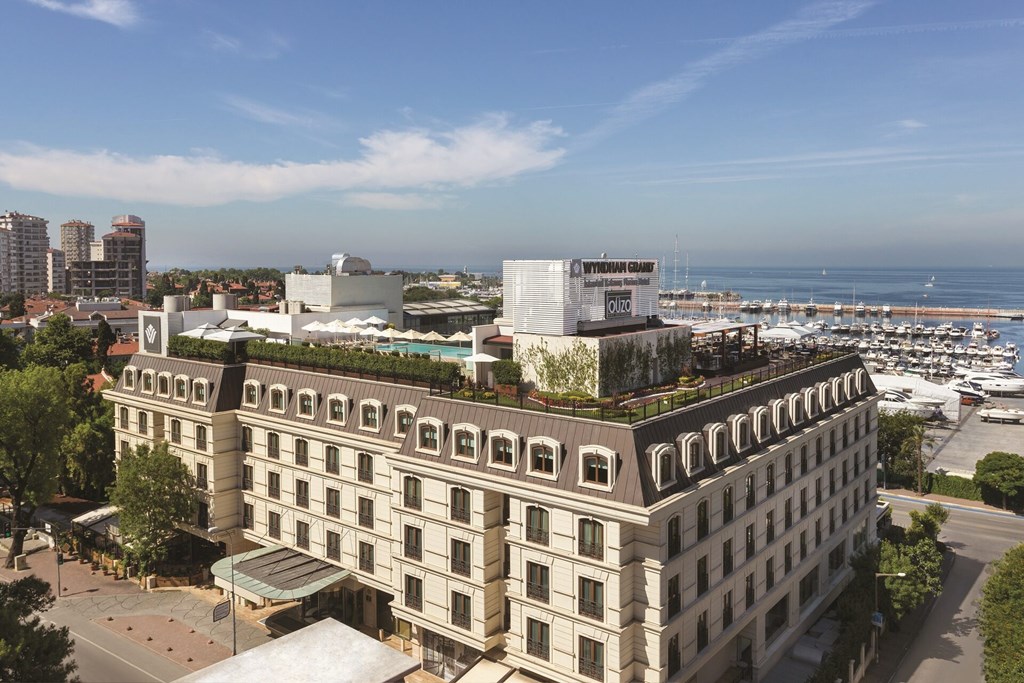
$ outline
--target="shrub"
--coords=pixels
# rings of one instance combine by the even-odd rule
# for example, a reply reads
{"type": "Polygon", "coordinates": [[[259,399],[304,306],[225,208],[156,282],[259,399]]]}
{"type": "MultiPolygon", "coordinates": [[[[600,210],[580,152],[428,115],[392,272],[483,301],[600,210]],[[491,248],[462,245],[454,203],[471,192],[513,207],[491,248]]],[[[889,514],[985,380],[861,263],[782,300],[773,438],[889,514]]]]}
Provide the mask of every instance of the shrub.
{"type": "Polygon", "coordinates": [[[245,362],[246,358],[245,347],[241,347],[238,353],[228,343],[211,340],[176,335],[168,338],[168,351],[172,356],[215,361],[229,364],[245,362]]]}
{"type": "Polygon", "coordinates": [[[522,369],[520,364],[513,360],[504,359],[493,362],[492,368],[495,383],[505,385],[514,385],[518,386],[522,381],[522,369]]]}

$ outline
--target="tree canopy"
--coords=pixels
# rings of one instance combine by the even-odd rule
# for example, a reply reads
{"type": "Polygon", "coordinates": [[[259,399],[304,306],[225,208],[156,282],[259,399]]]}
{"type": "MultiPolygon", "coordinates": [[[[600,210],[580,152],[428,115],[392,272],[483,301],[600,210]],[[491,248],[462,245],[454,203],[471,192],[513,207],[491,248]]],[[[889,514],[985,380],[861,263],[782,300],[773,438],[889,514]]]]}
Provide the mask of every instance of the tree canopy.
{"type": "Polygon", "coordinates": [[[120,525],[126,553],[139,562],[144,573],[166,556],[166,542],[176,529],[178,524],[191,520],[195,505],[195,496],[188,468],[169,450],[167,442],[162,442],[153,447],[143,444],[122,454],[118,468],[116,485],[109,490],[111,502],[119,507],[120,525]]]}
{"type": "Polygon", "coordinates": [[[76,363],[65,369],[62,379],[72,416],[72,425],[65,433],[61,443],[63,466],[61,477],[61,487],[67,494],[94,499],[101,498],[114,479],[113,405],[93,390],[84,364],[76,363]]]}
{"type": "Polygon", "coordinates": [[[67,681],[78,667],[71,657],[74,647],[67,628],[43,624],[39,613],[51,607],[54,601],[49,584],[33,575],[8,583],[0,582],[0,681],[67,681]]]}
{"type": "Polygon", "coordinates": [[[1017,454],[999,451],[989,453],[976,463],[974,481],[1002,493],[1002,508],[1007,508],[1008,498],[1015,498],[1024,488],[1024,458],[1017,454]]]}
{"type": "MultiPolygon", "coordinates": [[[[0,481],[8,485],[15,516],[14,527],[27,527],[36,507],[50,500],[57,488],[63,462],[60,452],[60,447],[69,425],[70,415],[64,382],[59,369],[39,366],[30,366],[25,369],[0,372],[0,481]]],[[[22,552],[25,531],[15,531],[5,567],[12,568],[14,557],[22,552]]]]}
{"type": "Polygon", "coordinates": [[[924,425],[924,419],[902,411],[894,414],[880,413],[878,417],[878,426],[877,437],[879,458],[889,472],[899,478],[910,478],[914,476],[917,466],[915,454],[908,452],[905,446],[907,440],[915,435],[916,430],[924,425]]]}
{"type": "Polygon", "coordinates": [[[20,367],[21,361],[21,352],[24,345],[21,338],[11,331],[5,330],[0,330],[0,371],[20,367]]]}
{"type": "Polygon", "coordinates": [[[1012,548],[994,565],[995,569],[985,585],[979,610],[980,631],[984,639],[984,669],[986,683],[1016,683],[1024,679],[1024,657],[1020,656],[1024,648],[1024,620],[1020,619],[1024,611],[1024,544],[1012,548]]]}
{"type": "Polygon", "coordinates": [[[97,327],[96,348],[96,354],[100,361],[105,365],[110,347],[116,342],[116,336],[108,322],[104,319],[100,319],[97,327]]]}
{"type": "Polygon", "coordinates": [[[92,337],[87,329],[74,327],[70,318],[64,314],[58,314],[49,318],[46,325],[35,333],[34,341],[25,348],[24,357],[26,364],[44,365],[63,369],[74,363],[87,361],[93,354],[92,337]]]}

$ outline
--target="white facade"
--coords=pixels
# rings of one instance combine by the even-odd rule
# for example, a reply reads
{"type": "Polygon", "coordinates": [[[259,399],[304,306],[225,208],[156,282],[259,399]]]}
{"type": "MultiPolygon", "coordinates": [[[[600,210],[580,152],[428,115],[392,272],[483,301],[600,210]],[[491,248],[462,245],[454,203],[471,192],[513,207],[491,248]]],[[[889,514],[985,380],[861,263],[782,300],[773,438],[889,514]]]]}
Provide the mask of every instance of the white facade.
{"type": "Polygon", "coordinates": [[[366,274],[317,274],[313,275],[289,273],[285,275],[285,284],[288,300],[300,301],[311,311],[347,314],[343,317],[369,317],[368,310],[398,327],[403,326],[403,295],[401,275],[366,274]]]}
{"type": "Polygon", "coordinates": [[[60,294],[65,293],[66,281],[66,268],[65,255],[62,250],[52,249],[47,250],[47,271],[48,291],[60,294]]]}
{"type": "Polygon", "coordinates": [[[49,247],[47,228],[48,220],[15,212],[0,214],[0,233],[5,233],[4,246],[0,248],[0,293],[21,292],[27,296],[45,293],[48,287],[47,272],[47,251],[49,247]]]}
{"type": "Polygon", "coordinates": [[[513,331],[549,335],[575,335],[579,329],[579,323],[658,316],[658,264],[657,260],[629,259],[561,259],[557,260],[512,260],[503,262],[504,284],[504,317],[512,319],[513,331]]]}

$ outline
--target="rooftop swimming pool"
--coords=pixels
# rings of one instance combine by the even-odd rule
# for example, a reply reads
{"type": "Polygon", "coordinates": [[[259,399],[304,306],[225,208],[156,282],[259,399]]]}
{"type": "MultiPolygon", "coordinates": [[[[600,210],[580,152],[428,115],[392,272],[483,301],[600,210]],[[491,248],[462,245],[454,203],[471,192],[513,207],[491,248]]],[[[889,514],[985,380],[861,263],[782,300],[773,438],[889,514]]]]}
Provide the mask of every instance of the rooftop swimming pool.
{"type": "Polygon", "coordinates": [[[424,353],[436,358],[439,356],[446,359],[461,360],[473,354],[471,347],[459,347],[425,343],[396,341],[388,344],[378,344],[376,348],[381,351],[398,351],[408,353],[424,353]]]}

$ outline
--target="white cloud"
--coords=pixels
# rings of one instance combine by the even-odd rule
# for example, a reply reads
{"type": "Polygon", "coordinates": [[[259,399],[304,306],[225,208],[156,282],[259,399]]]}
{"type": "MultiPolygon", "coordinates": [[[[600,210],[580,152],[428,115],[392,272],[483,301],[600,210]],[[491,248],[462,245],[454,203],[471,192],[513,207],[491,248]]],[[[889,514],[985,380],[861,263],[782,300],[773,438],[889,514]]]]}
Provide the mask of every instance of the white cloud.
{"type": "Polygon", "coordinates": [[[902,120],[896,121],[894,125],[899,128],[905,130],[915,130],[928,127],[926,123],[913,119],[904,119],[902,120]]]}
{"type": "Polygon", "coordinates": [[[318,112],[305,110],[289,111],[236,95],[225,94],[221,96],[222,103],[230,110],[246,118],[262,123],[290,127],[317,128],[333,123],[329,117],[318,112]]]}
{"type": "Polygon", "coordinates": [[[442,208],[449,197],[408,193],[404,194],[383,192],[346,193],[344,200],[344,205],[373,209],[398,210],[408,211],[413,210],[430,210],[442,208]]]}
{"type": "Polygon", "coordinates": [[[131,28],[139,22],[140,17],[133,0],[82,0],[78,2],[70,2],[58,0],[26,0],[32,4],[49,10],[66,13],[75,16],[104,22],[122,28],[131,28]]]}
{"type": "Polygon", "coordinates": [[[210,29],[203,29],[202,36],[208,48],[217,52],[232,54],[255,60],[270,60],[275,59],[290,48],[290,41],[285,37],[275,32],[270,32],[264,35],[252,36],[246,39],[226,34],[210,29]]]}
{"type": "Polygon", "coordinates": [[[472,125],[441,132],[422,129],[378,131],[360,140],[363,150],[359,158],[330,160],[313,163],[282,161],[260,164],[226,160],[213,155],[135,157],[106,150],[84,152],[28,146],[19,151],[0,151],[0,180],[13,188],[69,196],[105,198],[128,202],[150,202],[189,206],[206,206],[238,201],[269,201],[317,190],[340,191],[365,190],[415,190],[436,192],[511,179],[519,175],[551,168],[563,158],[565,150],[550,146],[563,132],[544,120],[514,128],[505,115],[492,115],[472,125]]]}

